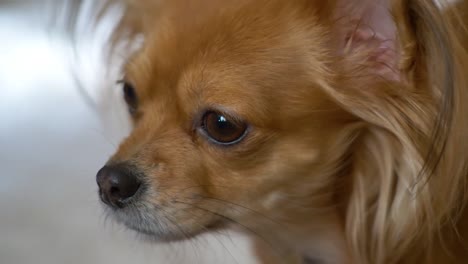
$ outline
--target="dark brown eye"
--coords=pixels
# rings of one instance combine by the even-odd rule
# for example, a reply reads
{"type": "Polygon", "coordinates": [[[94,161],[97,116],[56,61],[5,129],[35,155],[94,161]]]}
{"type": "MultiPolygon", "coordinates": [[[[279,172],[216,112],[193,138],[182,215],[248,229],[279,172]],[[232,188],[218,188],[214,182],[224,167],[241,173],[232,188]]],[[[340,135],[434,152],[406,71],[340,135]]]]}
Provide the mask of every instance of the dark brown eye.
{"type": "Polygon", "coordinates": [[[136,92],[134,88],[130,83],[125,81],[123,81],[119,82],[122,83],[123,87],[123,93],[125,101],[127,104],[130,114],[134,114],[137,110],[138,100],[136,92]]]}
{"type": "Polygon", "coordinates": [[[247,124],[235,120],[231,120],[227,117],[222,114],[212,111],[205,114],[202,121],[202,126],[204,130],[208,137],[214,141],[219,144],[228,145],[236,144],[243,138],[246,133],[247,129],[247,124]]]}

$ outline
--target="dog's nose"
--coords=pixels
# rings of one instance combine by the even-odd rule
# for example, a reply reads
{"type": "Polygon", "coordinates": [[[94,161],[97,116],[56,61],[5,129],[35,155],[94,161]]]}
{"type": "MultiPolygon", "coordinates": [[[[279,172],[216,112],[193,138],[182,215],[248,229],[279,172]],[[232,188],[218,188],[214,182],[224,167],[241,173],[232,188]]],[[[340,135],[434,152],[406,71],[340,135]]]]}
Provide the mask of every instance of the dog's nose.
{"type": "Polygon", "coordinates": [[[99,187],[99,192],[101,200],[105,203],[111,206],[116,207],[122,208],[126,199],[133,197],[138,190],[140,186],[140,182],[137,178],[132,170],[123,164],[116,165],[111,165],[105,166],[97,172],[96,180],[99,187]]]}

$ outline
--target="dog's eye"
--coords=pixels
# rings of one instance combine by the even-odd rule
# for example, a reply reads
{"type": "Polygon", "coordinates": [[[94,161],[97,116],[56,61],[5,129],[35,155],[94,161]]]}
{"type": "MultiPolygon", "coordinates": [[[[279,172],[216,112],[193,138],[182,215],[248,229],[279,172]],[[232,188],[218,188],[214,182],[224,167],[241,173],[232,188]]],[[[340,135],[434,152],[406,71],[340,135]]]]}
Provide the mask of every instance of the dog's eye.
{"type": "Polygon", "coordinates": [[[137,96],[136,92],[134,88],[131,83],[124,81],[119,82],[122,83],[123,87],[123,93],[125,101],[127,104],[130,114],[134,114],[137,110],[138,99],[137,96]]]}
{"type": "Polygon", "coordinates": [[[207,135],[218,144],[226,145],[230,145],[238,143],[243,138],[246,133],[248,127],[246,123],[235,120],[231,120],[224,115],[213,111],[204,114],[202,126],[207,135]]]}

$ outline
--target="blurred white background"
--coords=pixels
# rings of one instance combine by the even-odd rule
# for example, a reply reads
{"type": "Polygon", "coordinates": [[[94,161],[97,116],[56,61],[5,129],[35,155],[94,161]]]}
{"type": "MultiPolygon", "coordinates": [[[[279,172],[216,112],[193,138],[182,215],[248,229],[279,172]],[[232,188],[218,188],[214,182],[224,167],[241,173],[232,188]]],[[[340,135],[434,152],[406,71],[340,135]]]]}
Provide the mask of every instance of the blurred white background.
{"type": "Polygon", "coordinates": [[[53,15],[43,1],[10,0],[0,2],[0,257],[0,264],[113,264],[128,263],[177,264],[196,263],[209,264],[232,263],[253,264],[247,242],[244,238],[234,234],[202,237],[184,244],[162,245],[150,244],[138,240],[134,234],[115,224],[103,214],[96,193],[95,174],[114,150],[121,138],[128,134],[128,122],[118,88],[112,85],[116,77],[107,76],[105,68],[99,59],[100,42],[97,35],[89,38],[79,51],[80,63],[74,59],[71,47],[51,26],[50,19],[53,15]],[[71,72],[72,68],[76,69],[86,91],[80,90],[71,72]]]}

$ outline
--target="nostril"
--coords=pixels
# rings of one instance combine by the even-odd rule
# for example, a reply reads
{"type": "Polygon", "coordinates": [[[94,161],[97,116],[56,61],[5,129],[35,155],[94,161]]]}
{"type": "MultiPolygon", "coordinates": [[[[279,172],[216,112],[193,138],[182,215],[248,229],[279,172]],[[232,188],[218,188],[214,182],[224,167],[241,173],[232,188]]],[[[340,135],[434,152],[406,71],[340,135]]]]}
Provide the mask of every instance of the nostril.
{"type": "Polygon", "coordinates": [[[116,187],[111,187],[110,192],[111,195],[118,195],[119,191],[120,190],[116,187]]]}
{"type": "Polygon", "coordinates": [[[140,182],[136,176],[134,170],[123,164],[117,164],[119,165],[107,166],[103,167],[98,173],[96,177],[97,183],[99,187],[99,191],[102,201],[113,206],[121,207],[124,200],[128,199],[134,196],[138,190],[140,186],[140,182]]]}
{"type": "Polygon", "coordinates": [[[114,196],[117,199],[126,199],[132,197],[137,191],[140,185],[140,184],[136,177],[131,173],[123,171],[115,171],[110,178],[111,185],[109,191],[110,195],[114,196]]]}

